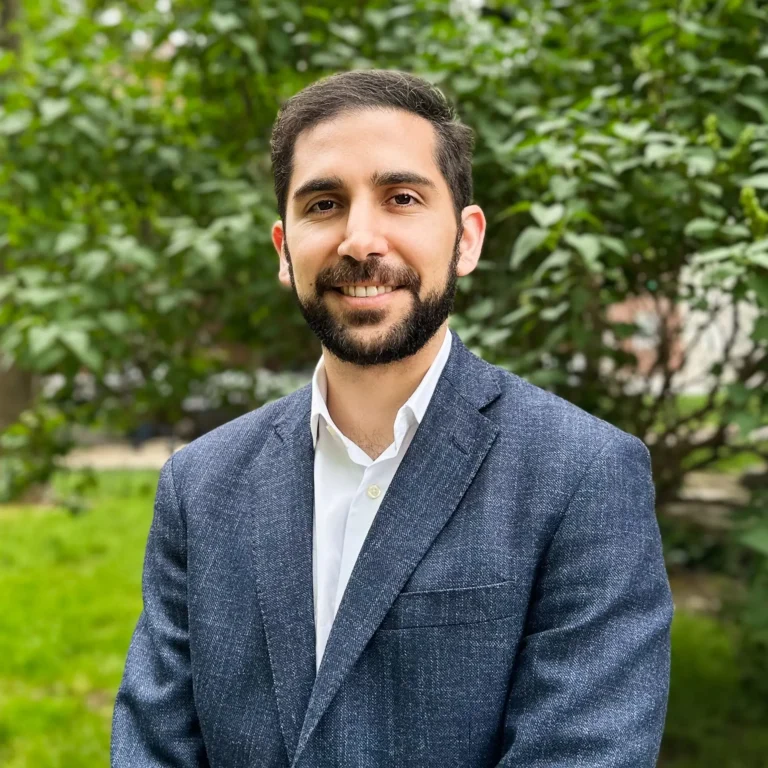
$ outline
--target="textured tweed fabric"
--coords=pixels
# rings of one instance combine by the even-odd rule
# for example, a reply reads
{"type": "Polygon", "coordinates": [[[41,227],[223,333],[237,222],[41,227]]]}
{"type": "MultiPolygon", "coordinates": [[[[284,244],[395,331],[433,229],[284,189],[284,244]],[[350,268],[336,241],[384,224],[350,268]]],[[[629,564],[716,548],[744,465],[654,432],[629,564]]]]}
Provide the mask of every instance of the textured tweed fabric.
{"type": "Polygon", "coordinates": [[[312,584],[313,454],[309,386],[214,430],[173,455],[161,472],[144,564],[144,607],[133,637],[113,716],[112,768],[431,768],[652,768],[656,763],[667,707],[673,603],[663,559],[647,448],[638,440],[471,354],[457,337],[429,407],[381,505],[352,572],[316,676],[312,584]]]}

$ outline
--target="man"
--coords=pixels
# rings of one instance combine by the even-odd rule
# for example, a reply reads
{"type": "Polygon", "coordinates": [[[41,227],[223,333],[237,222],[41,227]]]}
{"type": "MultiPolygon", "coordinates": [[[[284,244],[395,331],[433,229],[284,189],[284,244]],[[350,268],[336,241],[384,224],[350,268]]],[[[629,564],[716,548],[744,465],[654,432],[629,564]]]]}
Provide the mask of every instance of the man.
{"type": "Polygon", "coordinates": [[[340,74],[311,85],[283,106],[273,132],[272,155],[280,220],[273,227],[281,283],[290,287],[324,350],[310,385],[208,433],[174,455],[161,472],[145,561],[144,608],[134,635],[114,714],[112,764],[115,768],[177,767],[368,768],[388,767],[651,768],[656,762],[666,713],[673,604],[664,565],[647,450],[640,441],[473,355],[447,327],[458,279],[476,268],[486,227],[482,210],[471,202],[471,134],[436,89],[404,72],[371,71],[340,74]]]}

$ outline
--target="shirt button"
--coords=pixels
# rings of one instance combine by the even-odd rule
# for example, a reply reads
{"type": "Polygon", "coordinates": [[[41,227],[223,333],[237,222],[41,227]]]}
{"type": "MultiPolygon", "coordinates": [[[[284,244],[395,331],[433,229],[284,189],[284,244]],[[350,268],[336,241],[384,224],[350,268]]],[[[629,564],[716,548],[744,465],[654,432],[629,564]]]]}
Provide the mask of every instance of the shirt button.
{"type": "Polygon", "coordinates": [[[374,484],[370,486],[367,490],[367,495],[372,499],[378,498],[381,494],[381,490],[379,486],[374,484]]]}

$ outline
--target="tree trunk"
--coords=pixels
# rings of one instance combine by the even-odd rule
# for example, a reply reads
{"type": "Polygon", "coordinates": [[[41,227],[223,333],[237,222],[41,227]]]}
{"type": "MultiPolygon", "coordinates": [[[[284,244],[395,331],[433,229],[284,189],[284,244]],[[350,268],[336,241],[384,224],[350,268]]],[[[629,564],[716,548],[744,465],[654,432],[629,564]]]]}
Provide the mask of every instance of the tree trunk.
{"type": "Polygon", "coordinates": [[[37,377],[31,373],[13,366],[7,371],[0,370],[0,434],[18,419],[19,415],[30,405],[35,396],[38,385],[37,377]]]}
{"type": "Polygon", "coordinates": [[[20,8],[20,0],[0,0],[0,48],[8,49],[19,52],[20,46],[20,41],[18,35],[9,31],[10,24],[18,17],[20,8]]]}
{"type": "MultiPolygon", "coordinates": [[[[21,370],[14,366],[5,371],[0,363],[0,433],[15,422],[19,416],[31,403],[39,386],[38,377],[29,372],[21,370]]],[[[10,32],[9,27],[18,18],[20,10],[20,0],[0,0],[0,49],[19,51],[21,46],[21,42],[17,34],[10,32]]],[[[4,271],[4,266],[0,258],[0,276],[4,271]]]]}

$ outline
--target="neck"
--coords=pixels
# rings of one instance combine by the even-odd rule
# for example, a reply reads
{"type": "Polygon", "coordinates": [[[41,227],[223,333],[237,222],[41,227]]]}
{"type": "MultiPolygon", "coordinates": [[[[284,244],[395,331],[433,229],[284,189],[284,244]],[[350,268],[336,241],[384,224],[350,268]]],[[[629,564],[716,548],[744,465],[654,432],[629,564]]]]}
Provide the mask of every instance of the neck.
{"type": "Polygon", "coordinates": [[[430,341],[417,353],[403,360],[384,365],[363,367],[341,361],[323,347],[324,363],[327,381],[326,403],[330,416],[341,431],[374,459],[394,441],[394,422],[398,411],[417,388],[437,356],[448,329],[447,320],[430,341]]]}

